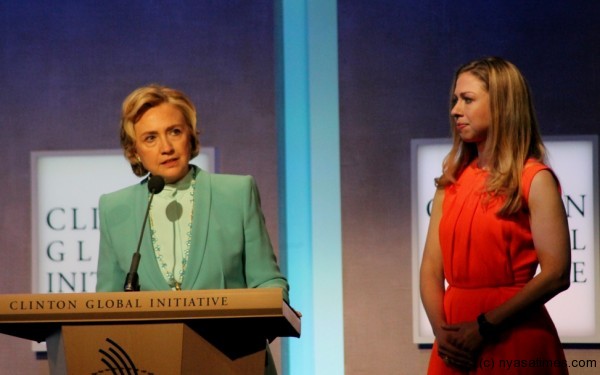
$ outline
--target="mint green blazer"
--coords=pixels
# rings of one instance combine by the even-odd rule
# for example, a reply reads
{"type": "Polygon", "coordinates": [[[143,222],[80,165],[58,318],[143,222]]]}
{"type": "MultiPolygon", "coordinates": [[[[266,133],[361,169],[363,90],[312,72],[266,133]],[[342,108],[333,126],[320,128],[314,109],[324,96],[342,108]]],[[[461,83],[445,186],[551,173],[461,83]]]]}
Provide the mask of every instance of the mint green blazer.
{"type": "MultiPolygon", "coordinates": [[[[277,287],[283,288],[284,299],[288,301],[288,282],[280,272],[269,237],[260,205],[260,196],[253,177],[215,174],[211,174],[194,167],[197,173],[192,225],[192,239],[189,256],[182,284],[182,290],[277,287]]],[[[99,258],[97,272],[97,291],[123,291],[124,284],[138,241],[149,197],[146,179],[140,183],[109,194],[102,195],[99,202],[100,240],[99,258]]],[[[144,232],[140,250],[141,258],[138,271],[141,290],[171,290],[162,274],[156,259],[150,237],[148,224],[144,232]]]]}

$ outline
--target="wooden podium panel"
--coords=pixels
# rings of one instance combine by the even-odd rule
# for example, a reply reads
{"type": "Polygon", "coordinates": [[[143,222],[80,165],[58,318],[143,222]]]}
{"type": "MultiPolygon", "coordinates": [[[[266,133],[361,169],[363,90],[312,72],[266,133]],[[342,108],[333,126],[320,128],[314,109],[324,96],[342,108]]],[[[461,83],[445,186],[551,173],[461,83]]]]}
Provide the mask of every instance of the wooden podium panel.
{"type": "Polygon", "coordinates": [[[266,358],[265,339],[255,338],[251,343],[247,337],[244,346],[247,352],[239,358],[230,358],[182,322],[159,324],[113,325],[64,326],[58,333],[52,335],[47,339],[48,353],[48,361],[51,375],[70,374],[167,374],[216,375],[264,375],[266,358]]]}
{"type": "Polygon", "coordinates": [[[182,374],[243,375],[264,374],[267,353],[266,340],[281,336],[300,337],[300,319],[282,298],[282,290],[276,288],[188,291],[45,294],[15,295],[0,295],[0,333],[37,341],[47,341],[48,361],[52,374],[182,374]]]}

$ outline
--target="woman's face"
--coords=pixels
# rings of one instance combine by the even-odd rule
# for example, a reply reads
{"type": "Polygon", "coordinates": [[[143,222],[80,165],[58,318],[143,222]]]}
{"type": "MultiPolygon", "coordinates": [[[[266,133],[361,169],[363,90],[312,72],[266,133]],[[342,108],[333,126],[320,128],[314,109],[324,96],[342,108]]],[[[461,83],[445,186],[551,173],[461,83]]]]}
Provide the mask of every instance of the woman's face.
{"type": "Polygon", "coordinates": [[[464,142],[475,143],[482,146],[487,138],[488,129],[491,125],[491,113],[489,93],[486,90],[483,82],[473,74],[466,72],[459,75],[457,79],[453,96],[453,100],[454,104],[451,110],[451,115],[454,120],[454,124],[457,132],[464,142]]]}
{"type": "Polygon", "coordinates": [[[191,153],[191,138],[190,130],[180,109],[172,104],[163,103],[146,111],[134,126],[135,136],[135,150],[143,165],[151,174],[163,176],[166,183],[176,183],[188,173],[191,153]]]}

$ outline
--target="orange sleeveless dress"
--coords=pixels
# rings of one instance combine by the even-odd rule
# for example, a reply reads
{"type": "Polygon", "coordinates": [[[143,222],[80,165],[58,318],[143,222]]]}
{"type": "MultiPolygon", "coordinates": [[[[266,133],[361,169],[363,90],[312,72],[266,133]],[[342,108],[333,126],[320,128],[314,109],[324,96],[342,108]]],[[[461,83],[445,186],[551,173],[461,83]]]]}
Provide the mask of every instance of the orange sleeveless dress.
{"type": "MultiPolygon", "coordinates": [[[[538,263],[531,232],[527,204],[531,182],[536,173],[549,168],[539,162],[529,161],[524,169],[522,177],[522,189],[525,202],[521,211],[508,218],[498,218],[496,213],[503,203],[500,199],[488,200],[483,192],[487,172],[477,167],[476,160],[463,171],[456,183],[446,188],[439,231],[439,237],[443,255],[445,277],[449,285],[444,296],[444,307],[447,323],[451,324],[475,320],[479,314],[493,309],[516,294],[524,285],[534,277],[538,263]]],[[[542,306],[516,319],[507,330],[503,331],[495,343],[485,344],[479,359],[477,368],[467,374],[524,374],[528,375],[569,374],[563,350],[555,327],[544,306],[542,306]]],[[[466,374],[445,364],[437,353],[437,343],[434,343],[428,374],[466,374]]]]}

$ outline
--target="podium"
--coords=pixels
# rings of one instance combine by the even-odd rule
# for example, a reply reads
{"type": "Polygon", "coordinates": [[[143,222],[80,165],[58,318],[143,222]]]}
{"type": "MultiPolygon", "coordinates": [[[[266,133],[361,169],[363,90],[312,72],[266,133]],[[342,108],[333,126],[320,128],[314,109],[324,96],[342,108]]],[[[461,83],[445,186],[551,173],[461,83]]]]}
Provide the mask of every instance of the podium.
{"type": "Polygon", "coordinates": [[[300,337],[301,320],[282,298],[282,290],[278,288],[134,292],[0,295],[0,333],[40,342],[46,341],[51,375],[70,374],[144,374],[245,375],[264,374],[268,354],[267,341],[279,337],[300,337]]]}

